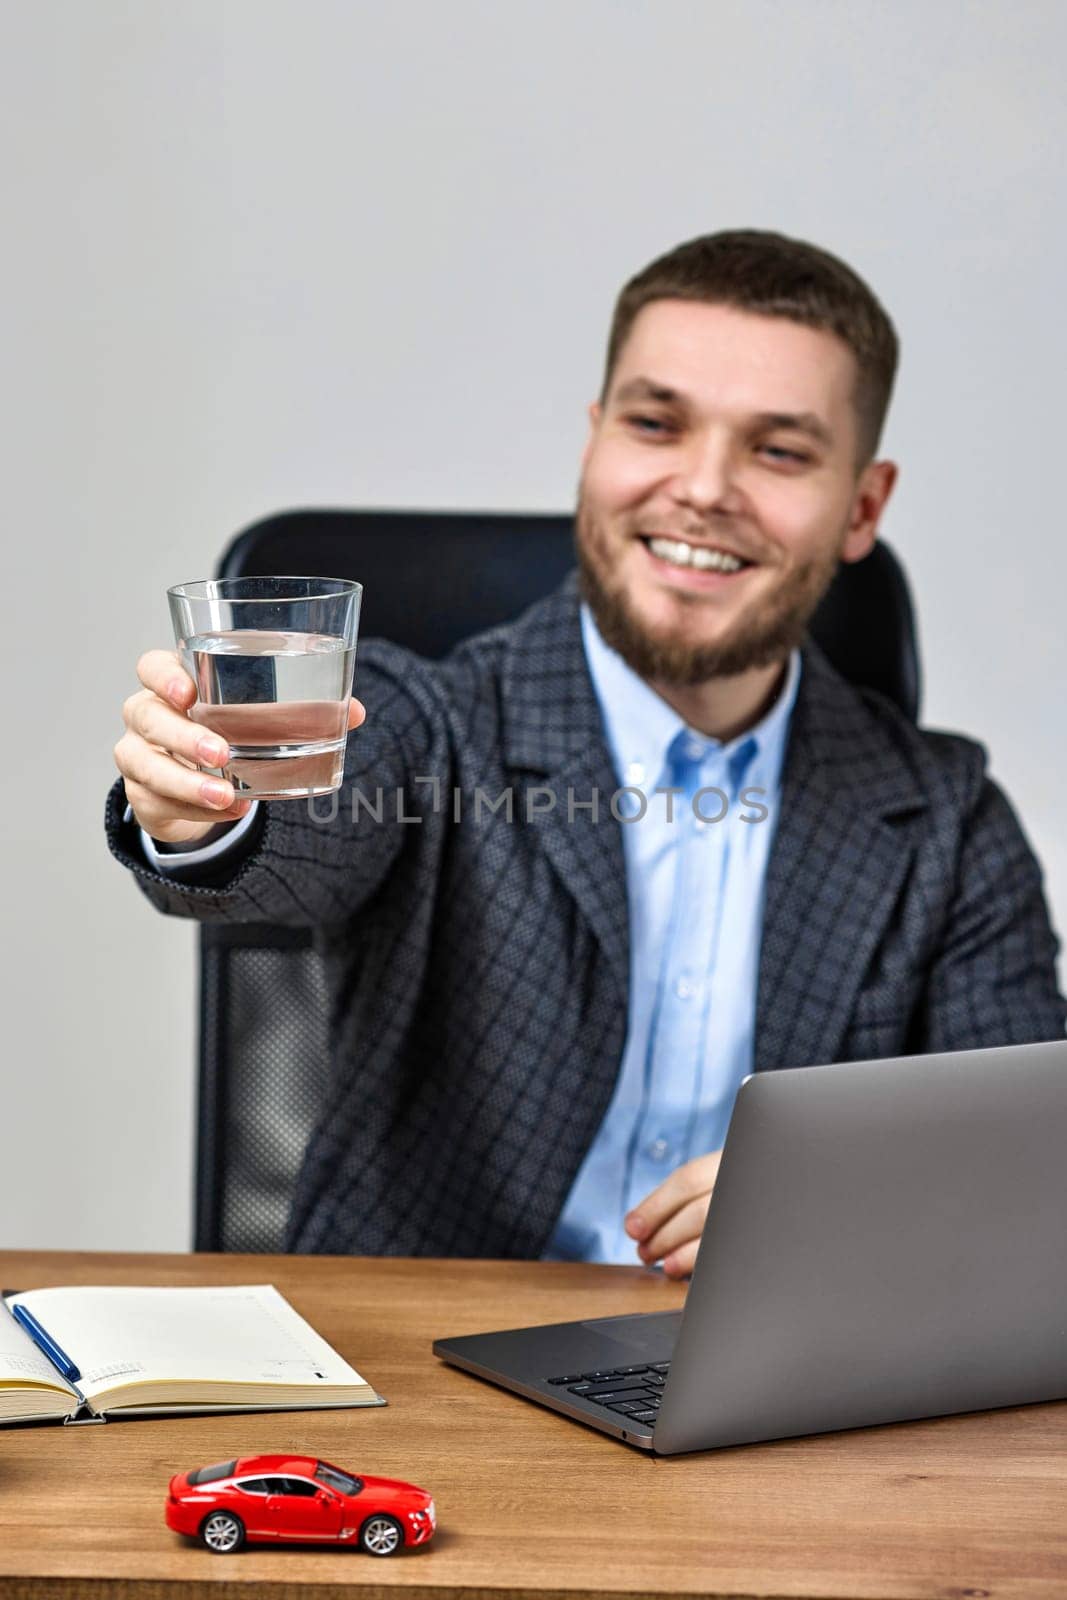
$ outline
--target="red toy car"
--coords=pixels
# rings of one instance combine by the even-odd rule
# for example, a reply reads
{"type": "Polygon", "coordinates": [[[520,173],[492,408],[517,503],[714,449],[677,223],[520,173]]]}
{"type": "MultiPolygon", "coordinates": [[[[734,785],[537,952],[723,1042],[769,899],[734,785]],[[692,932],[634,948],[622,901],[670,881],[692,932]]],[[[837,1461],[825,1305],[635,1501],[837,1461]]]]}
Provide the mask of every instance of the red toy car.
{"type": "Polygon", "coordinates": [[[166,1507],[166,1523],[173,1531],[201,1539],[208,1549],[221,1554],[237,1551],[246,1542],[304,1542],[357,1545],[375,1556],[391,1556],[403,1547],[427,1544],[436,1527],[434,1501],[428,1493],[408,1483],[377,1477],[358,1477],[314,1458],[272,1455],[236,1459],[178,1474],[171,1479],[166,1507]]]}

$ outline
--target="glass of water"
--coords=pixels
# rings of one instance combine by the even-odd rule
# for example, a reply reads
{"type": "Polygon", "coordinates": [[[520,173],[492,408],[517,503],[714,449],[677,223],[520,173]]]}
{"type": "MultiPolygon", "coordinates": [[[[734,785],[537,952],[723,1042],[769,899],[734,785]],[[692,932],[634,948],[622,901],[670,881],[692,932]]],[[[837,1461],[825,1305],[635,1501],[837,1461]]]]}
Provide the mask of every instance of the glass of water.
{"type": "Polygon", "coordinates": [[[179,656],[198,693],[187,715],[228,742],[230,760],[217,774],[231,781],[237,796],[261,799],[303,798],[336,791],[342,780],[362,586],[348,580],[292,576],[264,576],[195,581],[169,588],[168,597],[179,656]]]}

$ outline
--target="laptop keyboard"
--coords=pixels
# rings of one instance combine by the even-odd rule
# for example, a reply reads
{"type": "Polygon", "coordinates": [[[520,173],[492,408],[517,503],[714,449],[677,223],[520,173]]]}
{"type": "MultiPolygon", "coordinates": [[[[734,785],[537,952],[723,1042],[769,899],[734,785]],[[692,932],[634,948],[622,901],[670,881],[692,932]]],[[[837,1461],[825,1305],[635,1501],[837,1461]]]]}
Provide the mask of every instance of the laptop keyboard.
{"type": "Polygon", "coordinates": [[[671,1363],[630,1366],[554,1377],[545,1380],[552,1386],[564,1388],[566,1392],[596,1403],[633,1421],[651,1424],[656,1421],[661,1397],[671,1363]]]}

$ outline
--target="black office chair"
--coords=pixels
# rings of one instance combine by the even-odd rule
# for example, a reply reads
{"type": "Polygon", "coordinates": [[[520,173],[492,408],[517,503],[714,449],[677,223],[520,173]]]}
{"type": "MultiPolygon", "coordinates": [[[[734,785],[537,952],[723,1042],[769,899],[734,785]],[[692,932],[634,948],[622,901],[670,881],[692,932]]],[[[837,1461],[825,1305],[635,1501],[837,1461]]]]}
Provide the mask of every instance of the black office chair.
{"type": "MultiPolygon", "coordinates": [[[[196,1250],[273,1251],[281,1248],[293,1182],[325,1096],[327,996],[310,929],[204,925],[200,928],[200,1070],[195,1211],[196,1250]]],[[[430,658],[441,657],[465,637],[511,618],[558,586],[574,563],[570,515],[306,510],[282,513],[255,523],[232,542],[219,565],[219,577],[279,573],[356,578],[365,585],[359,635],[384,637],[430,658]]],[[[812,635],[849,681],[881,690],[915,722],[919,712],[920,668],[913,608],[903,571],[889,547],[880,541],[864,562],[841,568],[812,622],[812,635]]]]}

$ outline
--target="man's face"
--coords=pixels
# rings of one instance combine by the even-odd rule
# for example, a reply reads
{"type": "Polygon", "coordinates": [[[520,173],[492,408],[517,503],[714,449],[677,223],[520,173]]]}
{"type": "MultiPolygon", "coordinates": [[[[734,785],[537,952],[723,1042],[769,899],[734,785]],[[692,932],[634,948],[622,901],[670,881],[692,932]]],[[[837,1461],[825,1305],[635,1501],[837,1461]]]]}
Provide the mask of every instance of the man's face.
{"type": "Polygon", "coordinates": [[[857,421],[853,405],[856,364],[849,348],[832,333],[719,305],[660,299],[642,308],[619,355],[605,404],[590,407],[591,429],[583,456],[576,525],[583,590],[606,640],[647,680],[678,687],[771,665],[801,641],[808,621],[841,561],[861,559],[873,545],[880,513],[896,475],[892,463],[872,463],[857,476],[857,421]],[[736,572],[708,566],[726,555],[745,562],[736,572]]]}

